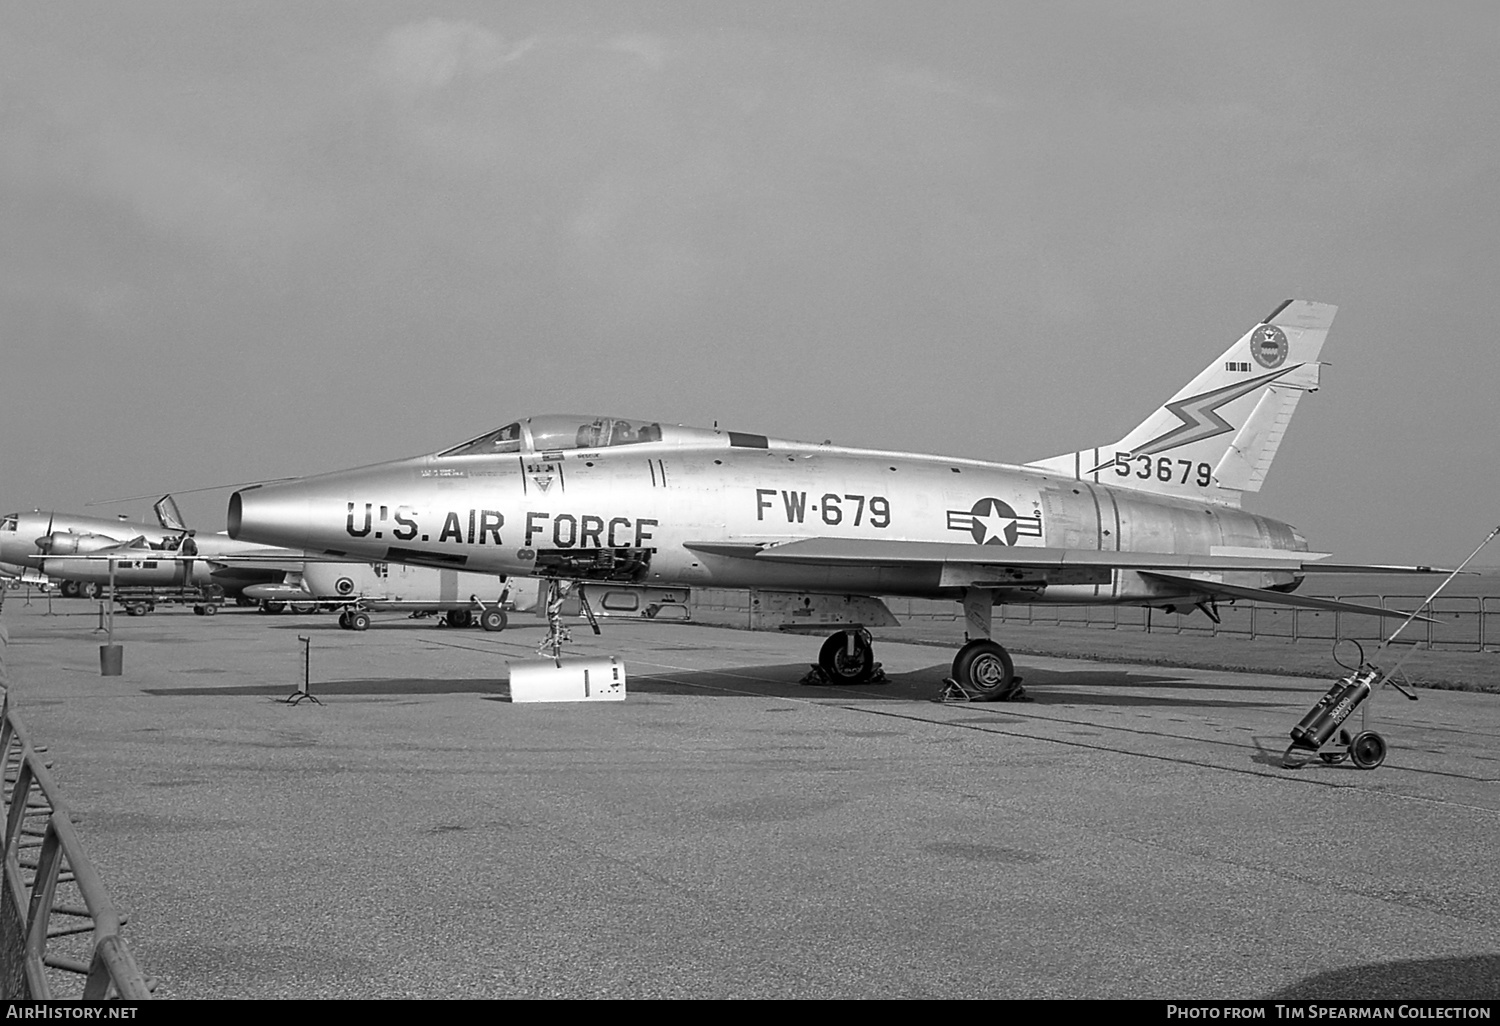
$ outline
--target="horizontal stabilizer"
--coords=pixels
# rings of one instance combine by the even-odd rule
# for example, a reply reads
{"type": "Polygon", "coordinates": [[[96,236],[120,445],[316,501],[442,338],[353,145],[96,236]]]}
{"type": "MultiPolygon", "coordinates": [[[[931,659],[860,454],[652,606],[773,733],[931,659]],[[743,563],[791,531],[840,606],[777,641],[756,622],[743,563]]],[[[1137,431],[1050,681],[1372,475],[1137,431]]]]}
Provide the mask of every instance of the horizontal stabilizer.
{"type": "Polygon", "coordinates": [[[1432,624],[1438,621],[1419,615],[1415,616],[1405,611],[1365,605],[1277,591],[1223,584],[1217,582],[1144,571],[1142,575],[1212,599],[1245,599],[1270,604],[1344,612],[1388,618],[1410,618],[1432,624]]]}

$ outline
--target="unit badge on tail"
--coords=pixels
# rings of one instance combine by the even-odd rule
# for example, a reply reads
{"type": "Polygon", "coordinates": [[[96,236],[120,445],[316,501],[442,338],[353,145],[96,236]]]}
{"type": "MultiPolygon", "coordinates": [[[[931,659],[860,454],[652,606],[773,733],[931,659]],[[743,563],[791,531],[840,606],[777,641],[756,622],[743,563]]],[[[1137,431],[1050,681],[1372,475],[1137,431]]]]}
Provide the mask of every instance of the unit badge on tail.
{"type": "Polygon", "coordinates": [[[1258,363],[1268,369],[1275,369],[1285,362],[1289,349],[1287,338],[1279,327],[1269,324],[1263,324],[1255,330],[1251,343],[1252,354],[1258,363]]]}
{"type": "Polygon", "coordinates": [[[1041,511],[1025,517],[1019,515],[1009,504],[997,498],[988,497],[977,500],[969,511],[947,510],[947,525],[949,530],[968,531],[977,545],[1015,545],[1019,537],[1042,537],[1041,511]]]}

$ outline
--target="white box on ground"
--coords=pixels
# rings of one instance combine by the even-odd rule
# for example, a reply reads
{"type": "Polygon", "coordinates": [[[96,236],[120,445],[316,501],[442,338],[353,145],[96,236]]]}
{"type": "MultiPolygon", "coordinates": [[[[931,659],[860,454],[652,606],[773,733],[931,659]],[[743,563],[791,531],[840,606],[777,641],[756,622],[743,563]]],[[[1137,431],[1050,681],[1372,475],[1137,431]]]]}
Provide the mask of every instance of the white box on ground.
{"type": "Polygon", "coordinates": [[[551,660],[510,664],[510,692],[512,702],[620,701],[626,697],[626,675],[623,663],[613,656],[602,658],[562,660],[560,665],[551,660]]]}

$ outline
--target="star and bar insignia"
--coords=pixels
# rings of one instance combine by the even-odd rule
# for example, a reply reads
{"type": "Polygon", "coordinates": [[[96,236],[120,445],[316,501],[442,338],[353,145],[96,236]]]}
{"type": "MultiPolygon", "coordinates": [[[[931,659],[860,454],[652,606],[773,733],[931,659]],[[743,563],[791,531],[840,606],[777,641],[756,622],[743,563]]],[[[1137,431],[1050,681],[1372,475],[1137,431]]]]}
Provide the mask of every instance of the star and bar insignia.
{"type": "Polygon", "coordinates": [[[1009,504],[997,498],[988,497],[977,500],[969,511],[947,510],[947,526],[949,530],[968,531],[977,545],[1015,545],[1019,537],[1042,537],[1042,520],[1040,510],[1030,516],[1020,516],[1009,504]]]}

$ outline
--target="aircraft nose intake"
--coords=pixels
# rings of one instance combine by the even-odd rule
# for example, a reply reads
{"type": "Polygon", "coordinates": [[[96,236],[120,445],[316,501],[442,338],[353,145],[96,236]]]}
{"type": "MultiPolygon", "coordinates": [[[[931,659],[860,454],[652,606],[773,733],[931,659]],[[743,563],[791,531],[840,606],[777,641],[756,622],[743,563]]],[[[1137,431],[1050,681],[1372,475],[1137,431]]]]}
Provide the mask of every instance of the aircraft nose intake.
{"type": "Polygon", "coordinates": [[[231,539],[298,548],[308,548],[309,528],[309,505],[307,489],[298,482],[284,484],[252,486],[233,493],[229,501],[227,528],[231,539]]]}

